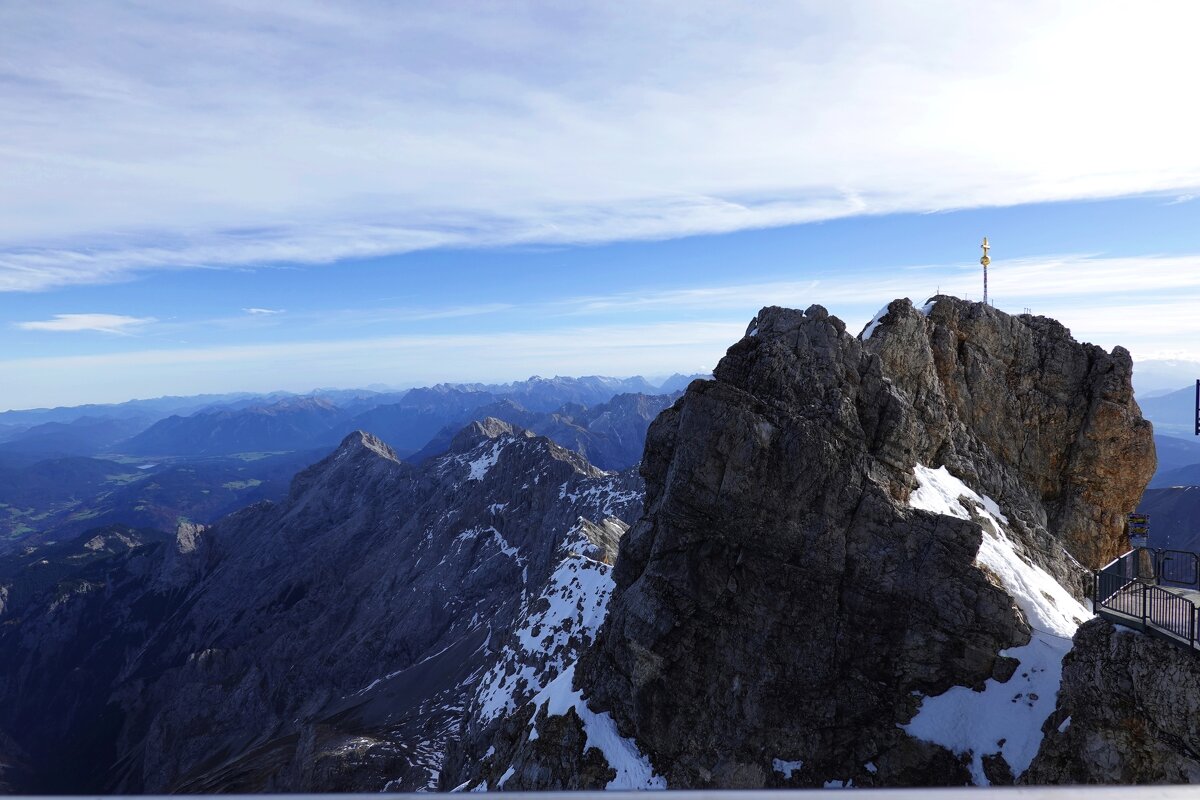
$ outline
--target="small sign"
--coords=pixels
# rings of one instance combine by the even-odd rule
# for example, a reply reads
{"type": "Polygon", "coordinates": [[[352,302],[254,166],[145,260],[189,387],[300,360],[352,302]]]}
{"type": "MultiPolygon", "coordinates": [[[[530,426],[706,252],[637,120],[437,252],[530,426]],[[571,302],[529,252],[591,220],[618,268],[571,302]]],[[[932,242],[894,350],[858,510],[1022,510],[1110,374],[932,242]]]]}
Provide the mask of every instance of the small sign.
{"type": "Polygon", "coordinates": [[[1148,546],[1148,541],[1150,529],[1150,516],[1146,514],[1133,513],[1128,515],[1127,524],[1127,528],[1130,544],[1130,546],[1135,548],[1148,546]]]}

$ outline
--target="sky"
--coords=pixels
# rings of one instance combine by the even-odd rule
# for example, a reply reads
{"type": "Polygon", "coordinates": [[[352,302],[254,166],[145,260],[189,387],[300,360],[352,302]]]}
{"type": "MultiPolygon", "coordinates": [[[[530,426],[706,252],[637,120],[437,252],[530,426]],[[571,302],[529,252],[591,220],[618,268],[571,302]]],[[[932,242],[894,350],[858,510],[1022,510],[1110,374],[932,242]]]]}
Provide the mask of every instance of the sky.
{"type": "Polygon", "coordinates": [[[1139,362],[1200,362],[1200,107],[1191,102],[1200,56],[1192,44],[1200,9],[1190,2],[707,2],[230,2],[0,4],[0,409],[115,401],[168,394],[511,380],[538,374],[660,375],[710,370],[761,305],[825,305],[857,331],[892,297],[982,296],[979,239],[990,237],[992,300],[1003,310],[1056,316],[1081,340],[1128,348],[1139,362]]]}

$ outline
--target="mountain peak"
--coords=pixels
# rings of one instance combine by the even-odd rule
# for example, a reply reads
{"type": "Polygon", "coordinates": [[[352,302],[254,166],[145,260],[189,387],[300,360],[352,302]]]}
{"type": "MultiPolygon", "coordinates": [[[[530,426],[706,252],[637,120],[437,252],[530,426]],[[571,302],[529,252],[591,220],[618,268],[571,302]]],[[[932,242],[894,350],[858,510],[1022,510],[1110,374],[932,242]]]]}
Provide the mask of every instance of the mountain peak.
{"type": "Polygon", "coordinates": [[[794,333],[806,322],[826,320],[834,327],[839,335],[845,332],[845,323],[835,316],[831,316],[823,306],[814,304],[804,311],[776,306],[768,306],[761,309],[747,327],[746,336],[768,339],[779,339],[794,333]]]}
{"type": "Polygon", "coordinates": [[[369,453],[399,463],[400,459],[390,446],[374,435],[361,430],[356,430],[346,436],[333,454],[335,459],[341,460],[345,455],[369,453]]]}
{"type": "Polygon", "coordinates": [[[336,494],[349,487],[361,487],[370,482],[392,478],[409,468],[388,445],[375,436],[359,429],[344,438],[336,450],[319,462],[296,474],[290,487],[289,500],[293,502],[312,490],[321,495],[320,487],[324,487],[336,494]]]}
{"type": "Polygon", "coordinates": [[[534,434],[520,427],[490,416],[480,420],[473,421],[456,434],[451,443],[450,452],[461,453],[473,448],[482,441],[496,439],[506,436],[515,437],[534,438],[534,434]]]}

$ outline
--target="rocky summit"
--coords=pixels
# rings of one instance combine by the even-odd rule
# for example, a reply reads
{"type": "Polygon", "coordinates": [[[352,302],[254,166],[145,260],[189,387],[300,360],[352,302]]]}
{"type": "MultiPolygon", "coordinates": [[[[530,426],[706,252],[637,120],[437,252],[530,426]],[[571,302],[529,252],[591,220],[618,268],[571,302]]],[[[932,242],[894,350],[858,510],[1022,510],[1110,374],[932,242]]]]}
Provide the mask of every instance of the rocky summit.
{"type": "Polygon", "coordinates": [[[1130,354],[1077,343],[1060,323],[1039,316],[1012,316],[978,303],[937,296],[920,309],[907,300],[893,301],[857,336],[823,309],[764,308],[716,368],[712,381],[698,381],[651,425],[640,471],[646,483],[645,512],[621,542],[605,620],[592,644],[527,703],[495,720],[480,712],[442,783],[477,789],[891,786],[1013,783],[1029,771],[1054,712],[1064,657],[1090,611],[1080,602],[1094,569],[1121,551],[1124,515],[1133,510],[1156,465],[1152,433],[1132,396],[1130,354]]]}
{"type": "MultiPolygon", "coordinates": [[[[0,558],[0,786],[9,791],[112,792],[330,791],[975,785],[1078,781],[1190,781],[1200,776],[1189,719],[1166,719],[1200,680],[1193,654],[1093,619],[1084,601],[1093,570],[1123,550],[1123,524],[1156,468],[1152,431],[1132,396],[1130,354],[1079,343],[1057,321],[939,296],[921,307],[894,300],[857,334],[823,309],[763,308],[707,380],[697,380],[649,426],[639,472],[605,472],[578,453],[502,419],[487,417],[439,435],[414,466],[370,433],[353,432],[328,456],[296,475],[281,502],[261,502],[206,526],[184,523],[173,536],[114,525],[0,558]]],[[[556,417],[555,425],[607,438],[624,454],[651,408],[556,417]]]]}

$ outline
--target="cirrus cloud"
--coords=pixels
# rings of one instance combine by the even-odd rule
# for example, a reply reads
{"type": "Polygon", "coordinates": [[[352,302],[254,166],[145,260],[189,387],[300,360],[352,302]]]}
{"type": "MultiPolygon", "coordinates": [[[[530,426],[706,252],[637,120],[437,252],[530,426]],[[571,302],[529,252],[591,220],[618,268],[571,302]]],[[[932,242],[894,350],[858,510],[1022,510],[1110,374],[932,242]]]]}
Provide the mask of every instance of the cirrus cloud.
{"type": "Polygon", "coordinates": [[[748,5],[706,0],[562,4],[529,0],[506,3],[124,3],[73,4],[52,1],[7,6],[0,14],[0,104],[6,111],[0,143],[0,292],[122,280],[149,270],[329,262],[430,248],[651,239],[790,224],[845,216],[1167,192],[1180,196],[1200,187],[1200,151],[1192,142],[1200,112],[1191,102],[1193,35],[1200,13],[1194,3],[1171,0],[1136,7],[1113,0],[988,0],[915,4],[765,0],[748,5]]]}
{"type": "Polygon", "coordinates": [[[19,329],[30,331],[70,332],[97,332],[128,335],[132,330],[157,321],[152,317],[134,317],[130,316],[98,313],[83,313],[79,314],[57,314],[48,320],[16,322],[14,326],[19,329]]]}

